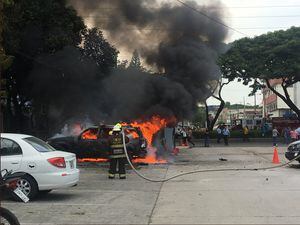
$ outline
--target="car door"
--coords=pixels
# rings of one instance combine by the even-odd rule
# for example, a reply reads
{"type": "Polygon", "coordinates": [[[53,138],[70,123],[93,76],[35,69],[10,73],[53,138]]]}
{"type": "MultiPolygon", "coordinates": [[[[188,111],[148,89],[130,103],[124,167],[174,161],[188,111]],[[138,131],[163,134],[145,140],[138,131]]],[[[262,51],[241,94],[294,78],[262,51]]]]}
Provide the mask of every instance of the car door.
{"type": "Polygon", "coordinates": [[[16,142],[10,139],[5,138],[1,138],[0,141],[0,146],[1,166],[1,170],[5,169],[10,170],[16,171],[20,168],[22,159],[22,150],[19,144],[16,142]]]}

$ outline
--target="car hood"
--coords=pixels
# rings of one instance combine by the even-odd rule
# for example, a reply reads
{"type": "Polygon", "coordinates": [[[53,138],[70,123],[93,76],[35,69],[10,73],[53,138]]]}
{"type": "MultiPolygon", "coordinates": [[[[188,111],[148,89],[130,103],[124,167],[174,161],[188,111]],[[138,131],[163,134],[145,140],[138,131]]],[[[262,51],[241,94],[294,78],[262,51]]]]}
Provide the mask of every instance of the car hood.
{"type": "Polygon", "coordinates": [[[289,144],[288,147],[289,148],[291,146],[298,144],[300,144],[300,140],[296,141],[295,141],[289,144]]]}

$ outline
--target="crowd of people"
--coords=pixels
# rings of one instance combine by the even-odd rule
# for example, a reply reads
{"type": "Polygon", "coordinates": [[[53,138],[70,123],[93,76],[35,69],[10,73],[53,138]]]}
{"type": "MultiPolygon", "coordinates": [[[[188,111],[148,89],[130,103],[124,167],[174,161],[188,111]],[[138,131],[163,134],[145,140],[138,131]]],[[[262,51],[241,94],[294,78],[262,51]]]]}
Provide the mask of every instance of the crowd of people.
{"type": "MultiPolygon", "coordinates": [[[[278,130],[276,126],[271,130],[272,136],[272,141],[274,146],[276,146],[280,137],[284,137],[284,143],[287,144],[297,140],[300,140],[300,127],[294,130],[289,127],[285,127],[284,129],[280,130],[281,134],[278,130]]],[[[189,148],[195,147],[195,144],[193,140],[193,129],[190,127],[180,127],[178,133],[180,137],[182,145],[185,145],[191,147],[189,148]]],[[[224,140],[224,145],[229,145],[230,130],[227,125],[223,124],[222,124],[217,127],[216,131],[217,139],[217,143],[221,143],[221,140],[224,140]]],[[[209,147],[210,145],[211,132],[207,129],[206,128],[203,134],[204,143],[204,147],[209,147]]],[[[248,126],[244,126],[242,129],[242,138],[244,142],[248,142],[250,141],[249,134],[250,134],[250,130],[248,126]]],[[[261,131],[261,136],[265,136],[266,132],[261,131]]]]}

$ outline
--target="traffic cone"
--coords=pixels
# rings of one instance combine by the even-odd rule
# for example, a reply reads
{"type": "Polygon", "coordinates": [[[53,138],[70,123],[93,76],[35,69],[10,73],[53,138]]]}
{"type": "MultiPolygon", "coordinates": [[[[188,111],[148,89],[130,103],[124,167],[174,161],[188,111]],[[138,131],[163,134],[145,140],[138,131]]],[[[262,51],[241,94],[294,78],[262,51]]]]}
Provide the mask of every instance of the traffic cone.
{"type": "Polygon", "coordinates": [[[274,150],[272,163],[275,164],[279,164],[280,162],[277,149],[275,145],[274,150]]]}

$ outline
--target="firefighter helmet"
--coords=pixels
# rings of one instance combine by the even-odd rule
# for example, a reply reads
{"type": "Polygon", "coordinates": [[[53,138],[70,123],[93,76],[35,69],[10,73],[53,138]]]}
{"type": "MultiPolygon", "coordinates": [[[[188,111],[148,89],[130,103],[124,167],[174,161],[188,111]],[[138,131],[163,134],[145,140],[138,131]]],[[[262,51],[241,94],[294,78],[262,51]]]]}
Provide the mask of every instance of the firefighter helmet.
{"type": "Polygon", "coordinates": [[[119,123],[117,123],[113,128],[112,132],[113,131],[117,132],[121,131],[121,129],[122,125],[119,123]]]}

